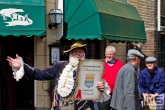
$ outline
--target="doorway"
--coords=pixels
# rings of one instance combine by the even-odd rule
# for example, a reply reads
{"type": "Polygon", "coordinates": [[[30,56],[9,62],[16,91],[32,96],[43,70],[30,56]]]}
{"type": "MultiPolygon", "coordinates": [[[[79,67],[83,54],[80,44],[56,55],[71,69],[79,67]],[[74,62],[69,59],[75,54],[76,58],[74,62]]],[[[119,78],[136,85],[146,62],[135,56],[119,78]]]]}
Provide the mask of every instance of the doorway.
{"type": "MultiPolygon", "coordinates": [[[[100,40],[96,39],[90,40],[91,39],[87,39],[85,40],[77,40],[78,41],[80,41],[84,43],[85,44],[86,44],[87,49],[86,58],[92,59],[90,58],[95,59],[100,59],[100,46],[101,48],[100,43],[101,45],[100,40]]],[[[60,60],[68,60],[68,55],[64,54],[63,51],[70,49],[70,47],[75,41],[76,43],[76,40],[74,40],[72,39],[73,40],[62,39],[60,43],[61,47],[60,49],[61,51],[60,60]]]]}
{"type": "Polygon", "coordinates": [[[17,54],[23,58],[24,62],[31,65],[32,66],[34,66],[34,37],[26,37],[22,36],[18,37],[9,36],[5,37],[0,36],[0,62],[1,60],[0,67],[0,90],[0,110],[20,109],[23,108],[34,108],[34,80],[31,80],[25,77],[23,77],[20,81],[16,81],[13,77],[12,70],[7,61],[7,56],[11,56],[11,57],[15,58],[16,54],[17,54]]]}

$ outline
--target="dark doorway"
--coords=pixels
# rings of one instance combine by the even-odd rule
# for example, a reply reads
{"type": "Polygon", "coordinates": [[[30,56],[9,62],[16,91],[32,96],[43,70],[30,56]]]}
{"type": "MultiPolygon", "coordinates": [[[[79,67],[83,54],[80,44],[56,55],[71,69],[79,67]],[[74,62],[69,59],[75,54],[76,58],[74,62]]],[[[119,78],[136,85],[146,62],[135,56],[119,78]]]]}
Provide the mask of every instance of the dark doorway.
{"type": "Polygon", "coordinates": [[[0,62],[1,60],[0,67],[0,90],[0,110],[21,109],[19,108],[34,108],[34,81],[26,78],[24,76],[20,81],[16,81],[13,77],[12,70],[7,61],[7,56],[10,56],[15,58],[16,54],[17,54],[23,58],[24,62],[31,65],[32,67],[34,64],[34,38],[32,37],[16,37],[10,36],[4,37],[0,36],[0,62]]]}
{"type": "MultiPolygon", "coordinates": [[[[164,69],[165,71],[165,34],[160,34],[158,41],[158,61],[157,59],[158,63],[158,66],[164,69]]],[[[164,19],[165,19],[165,18],[164,17],[164,19]]],[[[165,22],[165,21],[164,20],[164,22],[165,22]]]]}
{"type": "MultiPolygon", "coordinates": [[[[90,40],[91,39],[88,39],[84,40],[77,40],[80,41],[86,44],[87,50],[86,57],[89,58],[96,59],[100,59],[100,40],[96,39],[90,40]]],[[[73,43],[77,41],[72,39],[73,40],[70,40],[64,39],[60,41],[61,46],[60,50],[61,50],[60,60],[68,60],[68,55],[65,55],[63,52],[63,51],[68,50],[73,43]]]]}

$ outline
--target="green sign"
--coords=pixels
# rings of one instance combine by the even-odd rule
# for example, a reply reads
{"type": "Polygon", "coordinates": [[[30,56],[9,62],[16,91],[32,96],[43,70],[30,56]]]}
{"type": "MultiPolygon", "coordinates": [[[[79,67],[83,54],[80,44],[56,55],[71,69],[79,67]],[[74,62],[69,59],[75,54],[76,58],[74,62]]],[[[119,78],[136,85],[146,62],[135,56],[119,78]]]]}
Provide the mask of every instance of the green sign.
{"type": "Polygon", "coordinates": [[[18,36],[22,35],[29,36],[35,35],[40,36],[42,36],[46,34],[45,17],[45,9],[44,0],[19,0],[15,1],[11,0],[4,0],[2,1],[4,2],[0,1],[0,35],[3,36],[11,35],[18,36]]]}

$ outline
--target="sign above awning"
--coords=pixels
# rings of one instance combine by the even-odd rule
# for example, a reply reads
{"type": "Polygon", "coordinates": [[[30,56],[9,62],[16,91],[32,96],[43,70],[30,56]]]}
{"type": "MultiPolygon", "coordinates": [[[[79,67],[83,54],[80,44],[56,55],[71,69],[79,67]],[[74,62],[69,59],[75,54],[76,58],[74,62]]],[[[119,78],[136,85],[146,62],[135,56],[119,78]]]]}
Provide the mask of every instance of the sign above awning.
{"type": "Polygon", "coordinates": [[[145,31],[144,22],[141,18],[135,7],[134,7],[125,1],[127,0],[77,0],[65,0],[64,3],[64,20],[66,25],[64,29],[66,36],[64,36],[68,39],[76,39],[74,40],[83,39],[106,39],[104,38],[114,41],[125,42],[129,41],[130,42],[146,42],[146,35],[145,31]]]}
{"type": "Polygon", "coordinates": [[[1,0],[0,3],[0,36],[4,36],[12,35],[17,37],[23,35],[29,37],[35,35],[39,37],[46,35],[45,12],[45,7],[44,0],[6,0],[1,0]]]}

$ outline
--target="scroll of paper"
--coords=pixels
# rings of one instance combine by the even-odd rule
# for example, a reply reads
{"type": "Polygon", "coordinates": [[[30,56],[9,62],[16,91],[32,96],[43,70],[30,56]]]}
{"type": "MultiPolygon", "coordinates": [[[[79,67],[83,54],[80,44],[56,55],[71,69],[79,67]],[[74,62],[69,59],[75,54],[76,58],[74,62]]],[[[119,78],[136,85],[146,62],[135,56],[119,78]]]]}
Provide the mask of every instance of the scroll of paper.
{"type": "Polygon", "coordinates": [[[97,89],[96,84],[98,82],[102,81],[102,76],[104,69],[104,61],[102,60],[90,59],[86,59],[88,60],[80,60],[78,67],[77,75],[76,80],[77,80],[76,85],[75,93],[74,98],[77,100],[99,100],[100,98],[100,96],[101,92],[97,89]]]}

